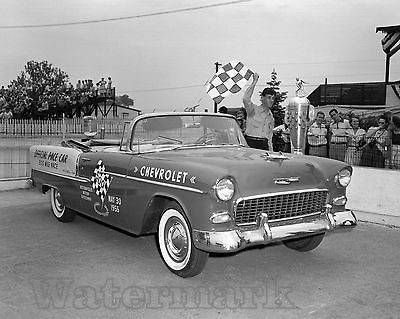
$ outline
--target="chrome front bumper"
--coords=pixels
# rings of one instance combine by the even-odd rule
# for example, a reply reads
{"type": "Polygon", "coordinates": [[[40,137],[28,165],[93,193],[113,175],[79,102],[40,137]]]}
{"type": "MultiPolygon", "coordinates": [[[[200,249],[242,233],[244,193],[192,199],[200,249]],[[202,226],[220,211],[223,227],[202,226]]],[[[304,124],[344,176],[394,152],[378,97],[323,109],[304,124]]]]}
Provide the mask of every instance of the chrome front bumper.
{"type": "Polygon", "coordinates": [[[352,230],[357,224],[357,218],[351,210],[346,210],[339,212],[329,212],[296,219],[277,222],[268,222],[267,214],[261,214],[260,220],[257,228],[245,229],[235,229],[224,231],[209,231],[193,230],[193,236],[194,244],[198,249],[210,252],[232,252],[240,250],[250,246],[267,244],[273,242],[302,237],[314,234],[331,231],[345,231],[352,230]]]}

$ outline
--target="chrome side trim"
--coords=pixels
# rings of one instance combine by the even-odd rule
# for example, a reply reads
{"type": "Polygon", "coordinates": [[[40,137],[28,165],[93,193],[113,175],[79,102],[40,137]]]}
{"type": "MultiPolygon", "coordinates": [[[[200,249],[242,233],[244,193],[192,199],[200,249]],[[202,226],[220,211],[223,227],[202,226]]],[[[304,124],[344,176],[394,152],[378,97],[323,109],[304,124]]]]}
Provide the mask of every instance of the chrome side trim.
{"type": "Polygon", "coordinates": [[[206,193],[196,188],[194,188],[185,186],[172,184],[161,182],[143,179],[141,178],[131,176],[127,176],[127,179],[135,180],[135,181],[148,183],[157,185],[162,186],[174,188],[184,190],[202,194],[206,193]]]}
{"type": "Polygon", "coordinates": [[[105,171],[105,173],[110,175],[113,176],[121,178],[125,178],[127,177],[126,173],[125,175],[111,172],[107,171],[105,171]]]}
{"type": "MultiPolygon", "coordinates": [[[[107,171],[105,173],[116,177],[125,178],[137,181],[142,182],[168,187],[189,191],[201,194],[204,194],[205,192],[195,188],[180,185],[176,185],[162,182],[153,181],[135,177],[120,174],[107,171]]],[[[73,176],[66,175],[50,172],[43,170],[35,169],[31,169],[33,170],[44,173],[72,180],[83,183],[90,183],[91,181],[89,178],[73,176]]]]}
{"type": "Polygon", "coordinates": [[[83,183],[86,183],[91,181],[87,178],[86,178],[75,176],[66,175],[53,172],[50,172],[45,170],[35,169],[37,168],[32,168],[32,171],[35,171],[52,175],[59,177],[60,177],[64,178],[69,179],[83,183]]]}

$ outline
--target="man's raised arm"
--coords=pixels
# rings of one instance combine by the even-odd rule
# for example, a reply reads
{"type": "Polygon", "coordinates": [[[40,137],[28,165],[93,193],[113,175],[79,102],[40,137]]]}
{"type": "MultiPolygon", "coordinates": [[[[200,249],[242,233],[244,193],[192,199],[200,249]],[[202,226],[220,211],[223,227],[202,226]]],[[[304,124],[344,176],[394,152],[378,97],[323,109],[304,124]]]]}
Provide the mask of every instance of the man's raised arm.
{"type": "Polygon", "coordinates": [[[246,90],[243,96],[243,104],[247,112],[249,113],[253,112],[253,104],[251,100],[252,95],[254,91],[255,86],[259,78],[259,74],[255,73],[253,75],[253,80],[252,82],[246,90]]]}

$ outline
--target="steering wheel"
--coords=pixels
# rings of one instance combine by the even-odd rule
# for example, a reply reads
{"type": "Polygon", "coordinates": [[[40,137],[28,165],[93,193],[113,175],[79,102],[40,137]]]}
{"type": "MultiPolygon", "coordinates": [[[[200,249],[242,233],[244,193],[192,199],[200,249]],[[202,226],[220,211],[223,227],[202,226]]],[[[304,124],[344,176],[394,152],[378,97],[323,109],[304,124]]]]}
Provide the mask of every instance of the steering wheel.
{"type": "Polygon", "coordinates": [[[203,144],[208,145],[216,143],[219,137],[219,134],[215,132],[209,132],[199,137],[195,142],[195,144],[203,144]]]}

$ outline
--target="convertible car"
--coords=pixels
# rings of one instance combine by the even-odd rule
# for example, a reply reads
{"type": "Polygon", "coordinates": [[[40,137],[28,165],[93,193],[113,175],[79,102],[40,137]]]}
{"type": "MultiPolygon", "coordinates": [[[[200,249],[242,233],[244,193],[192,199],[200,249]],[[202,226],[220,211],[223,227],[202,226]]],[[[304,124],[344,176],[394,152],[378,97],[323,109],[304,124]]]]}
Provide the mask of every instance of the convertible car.
{"type": "Polygon", "coordinates": [[[351,210],[346,209],[346,188],[351,181],[352,168],[343,162],[310,156],[285,153],[269,152],[248,147],[235,118],[229,115],[194,112],[175,113],[152,113],[139,116],[125,126],[123,135],[120,140],[94,139],[84,142],[66,139],[61,146],[36,145],[30,148],[31,177],[33,185],[43,192],[50,191],[52,214],[61,222],[72,222],[77,212],[137,235],[155,233],[162,259],[169,270],[181,277],[189,277],[199,274],[204,267],[210,252],[221,253],[238,251],[252,245],[264,245],[274,242],[281,242],[288,248],[303,252],[315,249],[327,233],[334,230],[352,230],[358,222],[351,210]]]}

